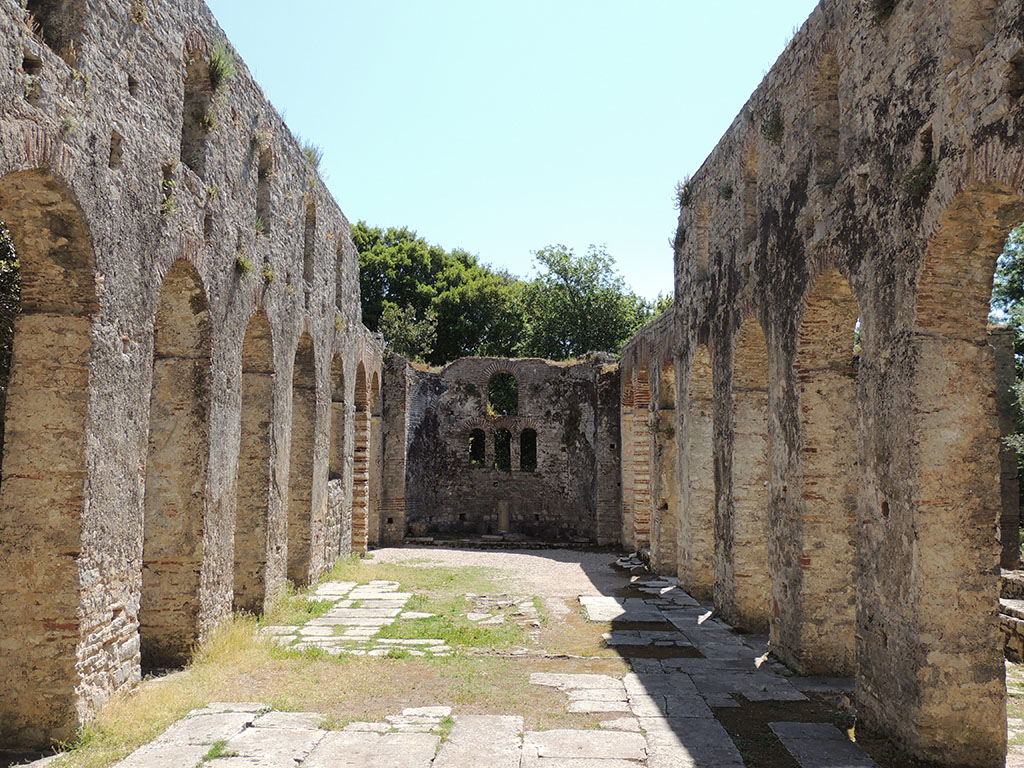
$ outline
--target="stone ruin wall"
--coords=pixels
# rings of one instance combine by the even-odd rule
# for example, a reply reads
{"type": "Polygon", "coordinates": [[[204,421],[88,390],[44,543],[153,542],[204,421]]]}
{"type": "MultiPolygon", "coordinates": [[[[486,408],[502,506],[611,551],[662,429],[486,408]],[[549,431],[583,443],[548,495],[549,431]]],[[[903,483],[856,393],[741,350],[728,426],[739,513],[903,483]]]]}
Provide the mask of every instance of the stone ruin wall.
{"type": "Polygon", "coordinates": [[[802,27],[682,194],[676,245],[675,334],[647,329],[625,350],[622,379],[624,451],[625,522],[633,544],[650,545],[652,560],[696,594],[713,598],[718,612],[741,627],[769,626],[773,652],[803,673],[856,674],[858,727],[882,733],[915,753],[948,765],[1002,766],[1006,748],[1004,671],[997,616],[1000,555],[999,524],[1016,527],[1012,505],[1002,505],[1013,471],[1001,450],[997,392],[1007,384],[986,324],[993,273],[1009,229],[1024,221],[1024,100],[1024,8],[1018,0],[901,0],[887,18],[860,0],[824,0],[802,27]],[[657,394],[666,361],[675,368],[676,548],[658,538],[670,528],[658,520],[655,433],[664,431],[657,394]],[[860,320],[860,348],[854,356],[854,329],[860,320]]]}
{"type": "Polygon", "coordinates": [[[396,357],[389,362],[384,414],[389,436],[385,483],[395,502],[385,501],[387,529],[393,542],[405,535],[454,537],[514,533],[550,540],[582,539],[605,545],[619,541],[618,426],[618,372],[611,360],[599,356],[583,361],[560,363],[531,359],[464,358],[437,372],[421,370],[396,357]],[[518,414],[498,415],[488,412],[488,388],[492,375],[510,373],[518,383],[518,414]],[[510,471],[495,468],[496,432],[504,429],[510,431],[510,471]],[[536,469],[530,470],[521,463],[520,437],[526,429],[536,432],[536,469]],[[486,443],[481,465],[473,466],[470,456],[470,435],[479,429],[486,443]],[[404,449],[400,468],[395,465],[400,445],[404,449]]]}
{"type": "Polygon", "coordinates": [[[2,0],[0,15],[0,220],[7,221],[21,262],[22,312],[16,318],[0,496],[0,743],[33,745],[72,738],[76,727],[109,698],[140,680],[140,664],[175,664],[237,606],[259,611],[287,580],[310,581],[347,549],[364,549],[380,495],[380,421],[382,345],[360,325],[357,260],[347,222],[303,152],[236,55],[237,73],[216,92],[209,76],[209,53],[225,38],[206,6],[198,1],[29,0],[42,29],[35,35],[24,22],[25,2],[2,0]]]}

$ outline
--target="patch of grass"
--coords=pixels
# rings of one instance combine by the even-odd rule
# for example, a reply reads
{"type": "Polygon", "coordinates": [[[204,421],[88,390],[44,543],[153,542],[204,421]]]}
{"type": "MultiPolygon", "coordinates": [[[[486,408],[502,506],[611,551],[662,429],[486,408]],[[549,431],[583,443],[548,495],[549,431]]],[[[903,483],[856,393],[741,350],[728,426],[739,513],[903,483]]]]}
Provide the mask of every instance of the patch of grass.
{"type": "Polygon", "coordinates": [[[220,758],[233,757],[238,755],[238,753],[227,748],[227,740],[219,740],[213,743],[208,751],[203,757],[199,764],[200,765],[205,761],[211,761],[220,758]]]}
{"type": "Polygon", "coordinates": [[[440,741],[439,746],[445,742],[449,737],[455,725],[455,719],[449,715],[444,717],[440,722],[438,728],[438,732],[440,736],[440,741]]]}
{"type": "Polygon", "coordinates": [[[219,42],[211,49],[209,60],[209,77],[212,90],[217,91],[229,81],[237,73],[237,67],[234,57],[225,42],[219,42]]]}
{"type": "Polygon", "coordinates": [[[305,156],[308,163],[314,170],[318,170],[322,161],[323,155],[323,150],[318,146],[311,142],[303,142],[302,147],[302,151],[305,156]]]}
{"type": "Polygon", "coordinates": [[[275,274],[269,262],[264,262],[262,269],[262,273],[264,280],[264,282],[268,285],[274,282],[275,278],[275,274]]]}
{"type": "Polygon", "coordinates": [[[241,278],[245,278],[251,275],[254,269],[252,259],[242,252],[240,251],[236,254],[234,266],[236,274],[241,278]]]}
{"type": "Polygon", "coordinates": [[[264,236],[265,232],[265,224],[263,219],[261,216],[257,216],[255,222],[254,228],[257,236],[260,237],[264,236]]]}
{"type": "Polygon", "coordinates": [[[682,180],[676,183],[675,190],[675,207],[680,210],[689,206],[692,201],[692,188],[690,182],[690,177],[687,176],[682,180]]]}
{"type": "Polygon", "coordinates": [[[525,645],[526,635],[520,626],[509,621],[499,624],[482,626],[469,620],[465,615],[468,609],[465,597],[460,596],[446,600],[446,604],[434,604],[429,606],[436,615],[427,619],[399,620],[385,627],[379,632],[378,637],[400,639],[423,639],[436,638],[442,640],[454,649],[474,648],[495,651],[525,645]]]}
{"type": "Polygon", "coordinates": [[[323,616],[334,605],[333,601],[311,598],[305,594],[297,594],[290,590],[279,598],[267,611],[262,622],[267,625],[302,625],[312,618],[323,616]]]}
{"type": "Polygon", "coordinates": [[[134,24],[141,24],[145,22],[147,14],[147,8],[141,0],[135,0],[131,6],[130,19],[134,24]]]}
{"type": "Polygon", "coordinates": [[[734,193],[734,188],[731,182],[721,182],[717,188],[718,198],[724,201],[730,201],[734,193]]]}

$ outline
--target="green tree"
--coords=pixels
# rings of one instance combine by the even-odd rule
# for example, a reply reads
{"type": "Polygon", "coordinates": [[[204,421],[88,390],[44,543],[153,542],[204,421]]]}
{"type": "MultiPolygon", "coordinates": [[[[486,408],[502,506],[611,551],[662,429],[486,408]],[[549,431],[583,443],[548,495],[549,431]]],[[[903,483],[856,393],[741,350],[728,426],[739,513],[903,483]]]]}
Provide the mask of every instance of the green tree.
{"type": "Polygon", "coordinates": [[[652,317],[652,305],[628,290],[622,277],[614,270],[614,261],[602,247],[591,246],[585,255],[578,255],[563,245],[552,245],[534,253],[541,271],[524,289],[524,304],[528,328],[519,352],[525,356],[534,356],[560,360],[573,358],[595,351],[618,353],[624,343],[652,317]]]}
{"type": "Polygon", "coordinates": [[[393,348],[409,356],[435,364],[443,364],[464,356],[479,355],[510,356],[523,331],[520,296],[523,283],[507,273],[496,272],[481,264],[474,255],[459,249],[448,252],[438,246],[430,244],[407,228],[374,229],[359,221],[353,228],[352,236],[359,253],[363,322],[372,330],[398,336],[391,340],[393,348]],[[425,331],[433,325],[433,337],[425,331]],[[383,324],[387,310],[387,328],[383,324]]]}

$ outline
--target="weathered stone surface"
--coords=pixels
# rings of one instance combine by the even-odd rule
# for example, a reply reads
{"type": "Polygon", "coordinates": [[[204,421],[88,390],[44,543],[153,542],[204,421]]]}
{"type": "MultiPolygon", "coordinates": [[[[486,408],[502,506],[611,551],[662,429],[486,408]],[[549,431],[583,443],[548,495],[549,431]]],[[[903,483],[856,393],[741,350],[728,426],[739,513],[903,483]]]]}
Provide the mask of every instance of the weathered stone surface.
{"type": "Polygon", "coordinates": [[[645,739],[640,734],[625,732],[581,731],[573,730],[527,731],[524,736],[524,750],[536,750],[537,756],[544,758],[576,758],[641,760],[645,758],[647,750],[645,739]]]}
{"type": "Polygon", "coordinates": [[[877,764],[853,742],[844,736],[835,726],[825,723],[792,723],[776,722],[770,724],[771,729],[803,768],[877,768],[877,764]]]}
{"type": "Polygon", "coordinates": [[[455,725],[433,763],[433,768],[475,768],[480,765],[492,768],[519,768],[521,757],[521,734],[523,730],[523,718],[516,716],[481,716],[461,715],[456,718],[455,725]]]}
{"type": "Polygon", "coordinates": [[[376,768],[429,768],[434,757],[439,738],[435,735],[423,733],[392,733],[380,734],[364,732],[334,732],[328,734],[316,747],[303,764],[303,768],[365,768],[372,765],[376,768]]]}

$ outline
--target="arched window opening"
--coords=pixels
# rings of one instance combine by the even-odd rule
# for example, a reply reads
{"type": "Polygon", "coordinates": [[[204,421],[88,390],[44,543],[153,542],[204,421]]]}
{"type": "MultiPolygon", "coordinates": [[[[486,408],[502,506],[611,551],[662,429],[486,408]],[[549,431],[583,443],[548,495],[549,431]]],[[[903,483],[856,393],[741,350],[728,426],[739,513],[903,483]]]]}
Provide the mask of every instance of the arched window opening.
{"type": "Polygon", "coordinates": [[[494,468],[500,471],[507,472],[511,472],[511,432],[506,429],[498,429],[495,433],[495,449],[494,468]]]}
{"type": "Polygon", "coordinates": [[[819,63],[813,91],[813,117],[814,123],[813,156],[817,185],[830,188],[835,186],[839,175],[840,113],[839,90],[839,66],[835,53],[827,50],[822,56],[819,63]]]}
{"type": "Polygon", "coordinates": [[[524,429],[520,436],[520,470],[523,472],[534,472],[537,468],[537,432],[532,429],[524,429]]]}
{"type": "Polygon", "coordinates": [[[182,162],[201,178],[205,178],[207,141],[214,124],[213,111],[213,89],[211,85],[209,59],[196,51],[187,54],[185,66],[185,77],[180,158],[182,162]]]}
{"type": "Polygon", "coordinates": [[[500,372],[491,377],[488,386],[488,411],[491,415],[514,416],[518,415],[518,383],[514,376],[507,372],[500,372]]]}
{"type": "Polygon", "coordinates": [[[257,174],[257,202],[256,213],[257,217],[256,226],[257,233],[268,234],[272,231],[271,202],[271,182],[274,172],[274,163],[272,150],[268,147],[262,150],[259,155],[257,174]]]}
{"type": "Polygon", "coordinates": [[[72,67],[77,63],[78,52],[76,47],[80,38],[84,19],[84,8],[81,0],[28,0],[26,7],[26,22],[35,35],[72,67]]]}
{"type": "Polygon", "coordinates": [[[486,447],[486,436],[484,430],[480,429],[475,429],[471,431],[469,438],[469,454],[471,467],[483,467],[485,463],[486,447]]]}
{"type": "Polygon", "coordinates": [[[306,203],[304,226],[304,255],[303,278],[308,288],[312,286],[315,274],[314,264],[317,217],[315,200],[309,198],[306,203]]]}

